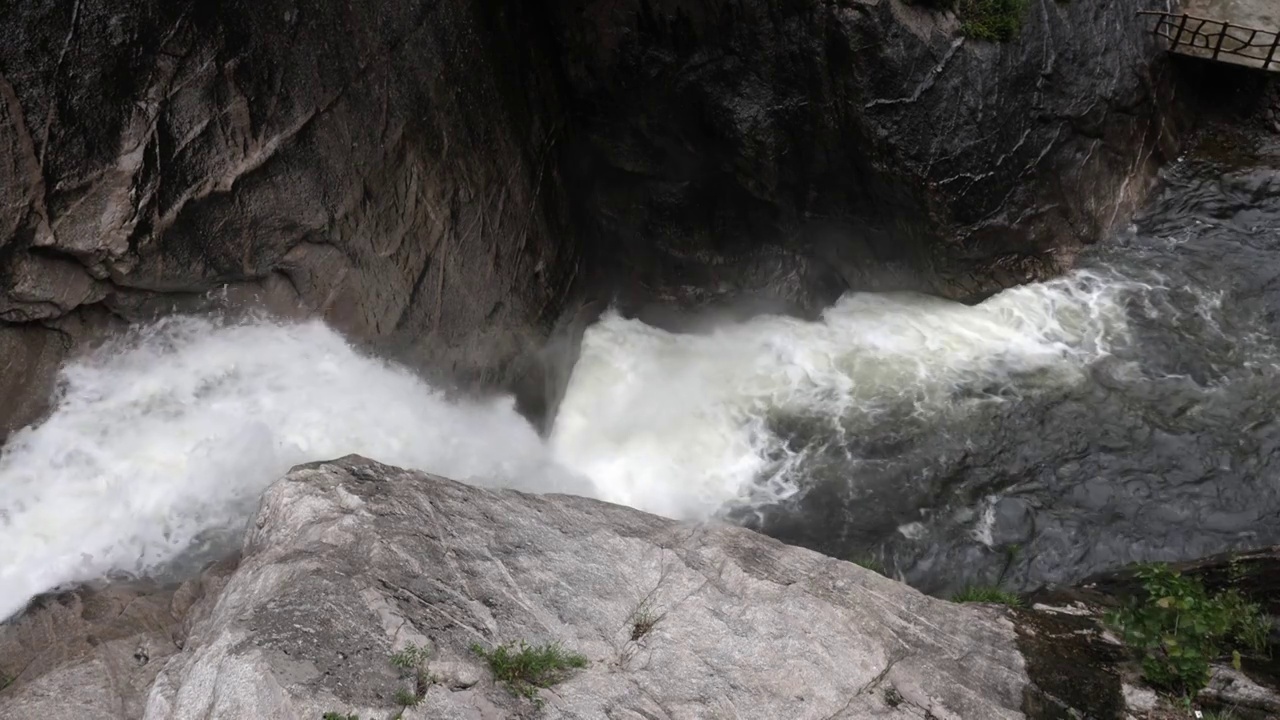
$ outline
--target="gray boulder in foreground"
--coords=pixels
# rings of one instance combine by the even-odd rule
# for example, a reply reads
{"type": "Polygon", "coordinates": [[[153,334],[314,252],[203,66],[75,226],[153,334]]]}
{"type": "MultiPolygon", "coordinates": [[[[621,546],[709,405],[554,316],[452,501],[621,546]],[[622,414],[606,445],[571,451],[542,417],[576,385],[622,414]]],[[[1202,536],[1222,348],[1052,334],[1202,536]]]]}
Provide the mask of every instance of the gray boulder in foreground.
{"type": "MultiPolygon", "coordinates": [[[[1161,701],[1133,686],[1120,651],[1091,625],[1089,603],[1069,598],[1064,606],[1018,611],[938,600],[855,565],[724,524],[689,525],[585,498],[488,490],[353,457],[297,467],[269,489],[247,534],[239,565],[227,560],[175,589],[124,583],[42,597],[21,617],[0,627],[0,673],[15,681],[0,693],[0,718],[7,720],[118,719],[179,720],[318,720],[330,712],[341,718],[607,718],[611,720],[913,718],[996,720],[1000,718],[1147,717],[1161,701]],[[557,642],[590,662],[532,700],[509,692],[470,647],[557,642]],[[392,654],[413,645],[430,649],[421,680],[391,665],[392,654]],[[421,692],[421,703],[402,709],[403,694],[421,692]]],[[[1276,696],[1256,702],[1242,695],[1247,678],[1221,678],[1223,702],[1265,710],[1276,696]]]]}
{"type": "Polygon", "coordinates": [[[1025,678],[1011,623],[992,608],[956,605],[928,597],[869,571],[732,526],[694,527],[589,499],[486,490],[351,457],[297,468],[269,490],[246,538],[242,563],[213,606],[157,678],[145,705],[147,719],[317,719],[330,710],[378,719],[396,714],[395,692],[409,686],[387,659],[409,642],[430,647],[430,670],[437,680],[405,718],[497,718],[539,714],[549,718],[837,718],[881,717],[1018,718],[1025,678]],[[586,656],[591,664],[544,694],[541,708],[496,684],[469,646],[520,642],[557,642],[586,656]],[[646,611],[660,618],[648,633],[633,641],[635,618],[646,611]]]}

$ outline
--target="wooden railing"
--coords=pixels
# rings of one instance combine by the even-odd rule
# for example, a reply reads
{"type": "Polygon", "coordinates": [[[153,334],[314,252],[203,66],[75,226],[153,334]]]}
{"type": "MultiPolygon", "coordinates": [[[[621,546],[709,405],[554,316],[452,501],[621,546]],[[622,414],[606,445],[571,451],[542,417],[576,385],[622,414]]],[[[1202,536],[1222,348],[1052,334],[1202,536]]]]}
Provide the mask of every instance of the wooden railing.
{"type": "Polygon", "coordinates": [[[1139,11],[1139,15],[1150,15],[1159,18],[1152,32],[1170,41],[1170,50],[1176,53],[1280,72],[1280,29],[1272,31],[1236,25],[1224,21],[1159,11],[1139,11]]]}

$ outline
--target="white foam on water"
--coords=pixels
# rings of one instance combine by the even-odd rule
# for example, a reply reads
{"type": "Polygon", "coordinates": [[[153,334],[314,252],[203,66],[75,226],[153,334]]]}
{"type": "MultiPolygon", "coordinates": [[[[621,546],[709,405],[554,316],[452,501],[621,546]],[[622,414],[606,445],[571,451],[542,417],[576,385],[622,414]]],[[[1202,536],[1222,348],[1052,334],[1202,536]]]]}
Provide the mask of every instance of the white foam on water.
{"type": "Polygon", "coordinates": [[[966,403],[991,402],[1041,385],[1071,382],[1127,335],[1123,298],[1134,285],[1118,278],[1082,271],[1054,281],[1010,289],[974,307],[916,294],[847,294],[815,323],[782,316],[764,316],[699,334],[672,334],[610,312],[585,332],[579,360],[563,398],[550,440],[557,460],[593,480],[597,497],[672,517],[694,518],[712,515],[730,502],[774,502],[797,491],[792,469],[803,459],[768,429],[769,418],[783,412],[830,417],[843,433],[869,427],[893,411],[924,415],[955,410],[966,403]]]}
{"type": "Polygon", "coordinates": [[[356,353],[338,334],[320,323],[220,325],[208,320],[175,317],[70,364],[62,371],[63,394],[45,423],[14,434],[0,457],[0,620],[21,609],[32,596],[68,583],[89,580],[115,572],[145,574],[174,559],[210,530],[242,528],[265,487],[295,464],[357,453],[391,464],[419,468],[461,480],[485,483],[497,480],[529,490],[583,490],[549,461],[543,442],[506,399],[483,402],[453,402],[408,372],[356,353]]]}
{"type": "Polygon", "coordinates": [[[974,307],[911,294],[845,296],[816,323],[771,315],[697,334],[674,335],[610,313],[589,329],[547,447],[506,398],[485,402],[451,400],[407,371],[356,353],[339,335],[319,322],[222,324],[206,319],[172,318],[115,342],[63,368],[59,400],[47,421],[14,434],[0,456],[0,619],[10,616],[40,592],[116,573],[152,574],[218,532],[229,535],[242,528],[265,487],[295,464],[354,453],[467,481],[587,494],[677,518],[706,518],[734,501],[770,502],[796,491],[792,468],[804,459],[769,430],[771,413],[799,412],[828,417],[842,430],[868,427],[896,408],[926,415],[1046,383],[1069,382],[1123,334],[1122,281],[1078,272],[1058,281],[1010,290],[974,307]]]}

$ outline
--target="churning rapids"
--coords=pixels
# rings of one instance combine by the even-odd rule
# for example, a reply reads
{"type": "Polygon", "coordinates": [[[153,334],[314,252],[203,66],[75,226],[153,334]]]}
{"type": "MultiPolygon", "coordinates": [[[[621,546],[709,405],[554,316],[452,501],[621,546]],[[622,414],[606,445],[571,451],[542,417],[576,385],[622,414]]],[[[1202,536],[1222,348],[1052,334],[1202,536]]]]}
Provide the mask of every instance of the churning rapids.
{"type": "Polygon", "coordinates": [[[505,398],[486,402],[452,400],[405,371],[359,355],[321,323],[225,325],[202,319],[173,318],[110,344],[64,369],[57,408],[44,423],[13,435],[0,460],[0,619],[13,614],[34,595],[69,583],[113,575],[170,573],[224,550],[241,529],[265,486],[294,464],[352,453],[478,483],[584,494],[683,519],[723,515],[834,555],[875,564],[935,593],[980,580],[1025,589],[1133,561],[1181,558],[1280,540],[1280,423],[1280,179],[1275,152],[1247,162],[1185,161],[1167,171],[1163,190],[1131,231],[1096,249],[1067,278],[1006,291],[973,308],[915,295],[848,294],[815,323],[772,315],[679,336],[609,314],[587,331],[579,360],[549,438],[541,439],[505,398]]]}

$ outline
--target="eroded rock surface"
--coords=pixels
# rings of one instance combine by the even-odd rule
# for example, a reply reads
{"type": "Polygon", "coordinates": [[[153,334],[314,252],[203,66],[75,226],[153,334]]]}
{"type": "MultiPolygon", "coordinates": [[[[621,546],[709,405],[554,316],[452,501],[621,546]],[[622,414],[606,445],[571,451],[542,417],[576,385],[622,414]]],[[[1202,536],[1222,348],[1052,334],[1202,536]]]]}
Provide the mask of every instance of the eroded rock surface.
{"type": "Polygon", "coordinates": [[[269,491],[246,540],[244,560],[211,612],[157,679],[147,707],[147,718],[315,718],[328,711],[379,717],[395,710],[394,696],[406,683],[387,660],[394,651],[414,642],[431,648],[430,670],[437,680],[405,718],[474,718],[531,716],[536,707],[496,685],[469,645],[554,641],[586,655],[591,665],[543,694],[543,718],[857,718],[874,717],[1017,718],[1026,681],[1011,625],[996,609],[945,603],[852,565],[730,526],[693,527],[589,499],[485,490],[352,457],[298,468],[269,491]],[[636,617],[644,611],[657,618],[651,629],[634,639],[636,617]]]}
{"type": "Polygon", "coordinates": [[[152,682],[168,660],[180,651],[190,622],[196,622],[236,565],[233,560],[216,564],[200,577],[175,586],[161,586],[144,581],[97,584],[38,598],[22,616],[0,626],[0,716],[8,720],[131,720],[142,716],[152,682]]]}

